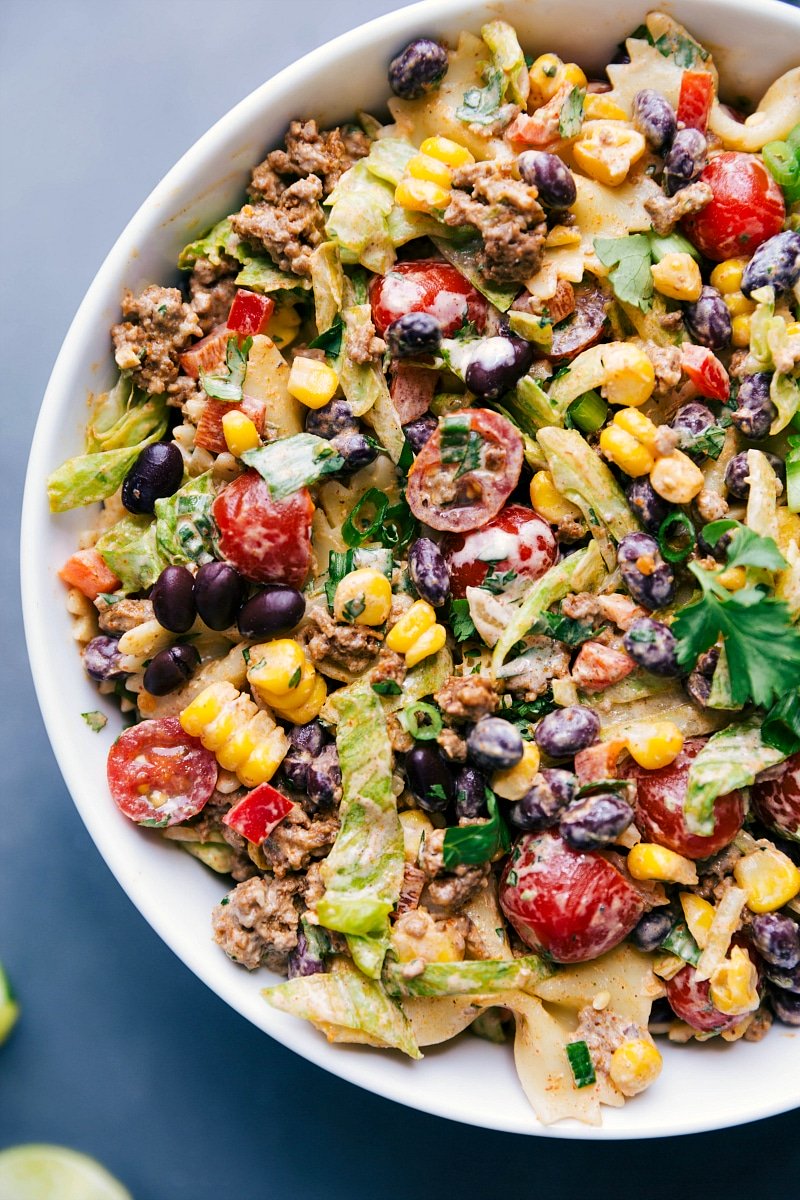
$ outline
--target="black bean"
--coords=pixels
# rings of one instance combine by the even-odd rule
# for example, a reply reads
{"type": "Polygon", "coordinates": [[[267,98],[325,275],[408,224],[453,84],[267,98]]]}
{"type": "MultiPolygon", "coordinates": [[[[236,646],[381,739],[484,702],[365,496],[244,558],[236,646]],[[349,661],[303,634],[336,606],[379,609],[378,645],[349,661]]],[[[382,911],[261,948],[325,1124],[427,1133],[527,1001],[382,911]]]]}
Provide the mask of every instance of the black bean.
{"type": "Polygon", "coordinates": [[[779,233],[761,244],[757,249],[745,268],[742,279],[741,290],[749,298],[755,290],[765,286],[772,286],[777,295],[790,291],[800,278],[800,232],[791,230],[779,233]]]}
{"type": "Polygon", "coordinates": [[[558,155],[540,151],[530,150],[519,155],[518,164],[521,177],[528,183],[536,187],[539,201],[544,207],[558,210],[570,208],[577,200],[577,190],[574,176],[558,155]]]}
{"type": "Polygon", "coordinates": [[[482,774],[474,766],[464,765],[459,771],[456,777],[456,815],[458,819],[482,817],[487,815],[486,790],[486,782],[482,774]]]}
{"type": "Polygon", "coordinates": [[[386,341],[393,356],[397,358],[436,354],[441,345],[442,337],[441,325],[433,315],[425,312],[411,312],[405,314],[391,324],[386,332],[386,341]]]}
{"type": "Polygon", "coordinates": [[[438,546],[429,538],[418,538],[411,546],[408,557],[409,574],[419,596],[435,607],[441,607],[450,595],[450,579],[444,558],[438,546]]]}
{"type": "Polygon", "coordinates": [[[680,671],[677,660],[677,641],[668,626],[661,622],[647,617],[636,619],[624,634],[623,641],[624,648],[635,662],[653,674],[660,676],[671,677],[679,675],[680,671]]]}
{"type": "Polygon", "coordinates": [[[764,372],[748,375],[741,381],[737,397],[737,409],[731,415],[731,422],[750,440],[759,441],[767,437],[771,426],[777,415],[777,409],[770,397],[771,374],[764,372]]]}
{"type": "Polygon", "coordinates": [[[325,733],[318,719],[305,724],[293,726],[289,734],[290,743],[292,747],[307,751],[313,758],[320,754],[325,744],[325,733]]]}
{"type": "Polygon", "coordinates": [[[663,184],[666,195],[671,196],[692,182],[702,173],[707,161],[707,142],[703,134],[693,128],[685,128],[676,133],[664,160],[663,184]]]}
{"type": "Polygon", "coordinates": [[[789,1026],[796,1027],[800,1026],[800,996],[776,988],[770,990],[770,1000],[772,1009],[776,1017],[783,1023],[789,1026]]]}
{"type": "Polygon", "coordinates": [[[765,975],[773,985],[794,994],[800,994],[800,965],[790,968],[781,968],[768,964],[765,968],[765,975]]]}
{"type": "Polygon", "coordinates": [[[536,776],[532,785],[527,794],[509,809],[508,816],[513,826],[526,831],[539,831],[558,824],[561,814],[573,800],[577,790],[577,778],[570,772],[549,768],[543,770],[536,776]]]}
{"type": "Polygon", "coordinates": [[[358,423],[348,402],[342,399],[333,399],[318,409],[308,409],[305,420],[305,428],[307,432],[329,440],[339,434],[350,431],[357,431],[358,423]]]}
{"type": "Polygon", "coordinates": [[[647,952],[655,951],[661,944],[667,936],[675,923],[675,916],[669,909],[661,908],[656,908],[644,914],[631,933],[631,941],[640,949],[647,952]]]}
{"type": "Polygon", "coordinates": [[[644,137],[651,149],[661,153],[671,145],[677,129],[677,118],[672,106],[663,94],[653,89],[643,89],[634,96],[632,122],[634,126],[644,137]]]}
{"type": "Polygon", "coordinates": [[[388,72],[389,85],[396,95],[407,100],[415,100],[433,91],[440,83],[447,72],[449,63],[446,49],[434,40],[419,37],[407,45],[404,50],[391,61],[388,72]]]}
{"type": "Polygon", "coordinates": [[[404,434],[414,454],[418,454],[438,427],[438,419],[432,415],[425,415],[409,423],[403,427],[404,434]]]}
{"type": "Polygon", "coordinates": [[[192,677],[200,662],[200,656],[193,646],[186,644],[172,646],[157,653],[150,662],[144,672],[144,686],[147,691],[156,696],[166,695],[184,684],[192,677]]]}
{"type": "Polygon", "coordinates": [[[199,615],[206,625],[215,630],[220,631],[228,628],[235,623],[237,613],[246,595],[247,585],[237,571],[229,564],[215,561],[205,564],[198,570],[194,583],[194,599],[199,615]]]}
{"type": "Polygon", "coordinates": [[[679,407],[670,425],[680,435],[679,447],[687,452],[694,461],[699,461],[706,456],[703,452],[691,449],[691,444],[694,439],[716,425],[716,420],[712,412],[704,403],[693,401],[679,407]]]}
{"type": "Polygon", "coordinates": [[[311,762],[308,769],[307,782],[308,798],[314,811],[330,807],[341,793],[341,784],[342,778],[337,749],[335,743],[329,743],[311,762]]]}
{"type": "Polygon", "coordinates": [[[601,792],[589,796],[571,805],[563,815],[559,825],[559,831],[566,842],[574,849],[582,851],[596,850],[610,845],[632,822],[634,815],[633,807],[618,794],[611,792],[605,793],[601,792]]]}
{"type": "Polygon", "coordinates": [[[626,496],[631,509],[649,532],[657,533],[670,511],[670,506],[663,498],[656,493],[647,477],[643,476],[631,481],[626,488],[626,496]]]}
{"type": "Polygon", "coordinates": [[[481,399],[496,399],[513,388],[530,367],[534,356],[533,345],[522,338],[494,336],[482,340],[474,352],[466,369],[465,380],[468,389],[481,399]]]}
{"type": "Polygon", "coordinates": [[[86,670],[91,677],[100,681],[124,678],[125,673],[120,669],[121,656],[118,645],[118,638],[104,635],[99,635],[91,640],[86,646],[83,652],[83,663],[86,670]]]}
{"type": "Polygon", "coordinates": [[[646,533],[633,533],[625,536],[618,546],[618,565],[628,591],[636,602],[649,609],[659,609],[670,603],[675,593],[675,575],[672,566],[663,560],[657,540],[646,533]]]}
{"type": "Polygon", "coordinates": [[[146,447],[140,454],[123,482],[121,496],[123,505],[129,512],[137,514],[152,513],[157,499],[173,495],[181,485],[184,469],[183,458],[175,442],[158,442],[146,447]]]}
{"type": "Polygon", "coordinates": [[[754,946],[766,961],[774,966],[787,970],[792,970],[800,964],[800,926],[789,917],[777,912],[769,912],[753,916],[751,924],[751,934],[754,946]]]}
{"type": "MultiPolygon", "coordinates": [[[[738,499],[747,499],[750,489],[747,451],[742,451],[730,460],[725,471],[724,481],[729,493],[738,499]]],[[[786,474],[785,463],[777,456],[769,452],[763,452],[781,482],[785,484],[786,474]]]]}
{"type": "Polygon", "coordinates": [[[377,456],[377,448],[367,437],[358,431],[339,434],[332,438],[330,444],[344,458],[344,464],[341,469],[346,472],[354,472],[359,470],[373,462],[377,456]]]}
{"type": "Polygon", "coordinates": [[[238,616],[238,628],[243,637],[251,639],[289,631],[297,626],[305,613],[305,600],[301,592],[295,589],[276,585],[265,589],[255,595],[243,605],[238,616]]]}
{"type": "Polygon", "coordinates": [[[724,349],[729,345],[732,333],[731,315],[720,293],[709,285],[705,285],[697,301],[683,304],[684,316],[688,330],[697,343],[713,350],[724,349]]]}
{"type": "Polygon", "coordinates": [[[196,619],[195,583],[194,577],[185,566],[168,566],[162,571],[152,589],[150,596],[156,621],[169,631],[180,634],[188,632],[196,619]]]}
{"type": "Polygon", "coordinates": [[[302,792],[307,792],[309,768],[312,760],[312,755],[305,749],[290,747],[281,764],[282,771],[288,783],[294,788],[302,792]]]}
{"type": "Polygon", "coordinates": [[[289,954],[287,965],[287,975],[289,979],[308,976],[326,971],[325,962],[317,947],[310,942],[302,928],[298,932],[296,948],[289,954]]]}
{"type": "Polygon", "coordinates": [[[406,774],[410,790],[422,809],[431,812],[444,811],[453,801],[455,791],[453,777],[442,755],[434,747],[417,745],[406,755],[405,764],[406,774]]]}
{"type": "Polygon", "coordinates": [[[573,757],[576,753],[593,744],[598,739],[600,728],[600,719],[595,711],[583,705],[571,705],[551,712],[541,719],[535,729],[535,739],[538,746],[549,756],[556,759],[573,757]]]}
{"type": "Polygon", "coordinates": [[[732,540],[733,532],[728,530],[720,536],[713,544],[708,541],[704,534],[704,529],[699,529],[697,536],[697,548],[699,553],[703,556],[709,556],[714,557],[717,561],[722,562],[726,561],[727,550],[732,540]]]}
{"type": "Polygon", "coordinates": [[[698,658],[695,668],[688,677],[686,681],[686,689],[691,699],[701,707],[706,707],[709,698],[713,678],[719,659],[719,651],[718,647],[713,647],[698,658]]]}
{"type": "Polygon", "coordinates": [[[489,771],[505,769],[515,766],[522,759],[524,750],[523,739],[518,729],[510,722],[500,717],[483,717],[471,730],[467,740],[468,755],[477,766],[489,771]]]}

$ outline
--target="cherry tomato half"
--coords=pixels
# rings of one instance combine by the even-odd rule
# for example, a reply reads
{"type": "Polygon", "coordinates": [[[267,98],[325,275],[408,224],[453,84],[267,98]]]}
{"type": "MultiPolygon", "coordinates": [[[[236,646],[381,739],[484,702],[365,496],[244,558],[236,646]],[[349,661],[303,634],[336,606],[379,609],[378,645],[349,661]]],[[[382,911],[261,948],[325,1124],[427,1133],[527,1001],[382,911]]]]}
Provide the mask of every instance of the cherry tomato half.
{"type": "Polygon", "coordinates": [[[480,586],[490,572],[498,578],[511,573],[506,583],[512,587],[517,577],[530,581],[536,580],[554,564],[557,556],[557,542],[549,524],[534,511],[521,505],[507,505],[496,517],[480,528],[464,534],[450,534],[443,540],[442,548],[450,576],[452,596],[463,599],[469,586],[480,586]]]}
{"type": "Polygon", "coordinates": [[[226,486],[213,503],[212,514],[220,532],[219,546],[222,556],[248,579],[259,583],[279,583],[298,588],[302,587],[311,563],[311,519],[315,509],[309,493],[304,487],[281,501],[272,500],[266,484],[256,471],[249,470],[226,486]]]}
{"type": "Polygon", "coordinates": [[[781,766],[766,774],[770,777],[757,781],[751,790],[751,797],[757,814],[763,823],[781,835],[800,842],[800,753],[792,756],[781,766]]]}
{"type": "Polygon", "coordinates": [[[637,782],[637,812],[635,823],[645,840],[658,843],[690,859],[701,859],[718,853],[731,842],[743,825],[746,808],[743,792],[735,791],[717,798],[714,805],[715,826],[713,834],[706,836],[691,833],[685,823],[683,808],[690,765],[704,745],[704,739],[693,739],[686,742],[680,754],[669,766],[656,770],[647,770],[631,762],[624,773],[637,782]]]}
{"type": "Polygon", "coordinates": [[[407,501],[416,518],[438,530],[459,533],[480,528],[497,515],[519,480],[523,461],[523,444],[519,433],[507,419],[487,409],[464,409],[441,418],[438,427],[417,455],[408,476],[407,501]]]}
{"type": "Polygon", "coordinates": [[[760,244],[781,231],[786,215],[782,191],[758,156],[736,152],[723,152],[712,158],[699,178],[711,187],[714,196],[709,204],[682,221],[684,232],[706,257],[718,261],[753,253],[760,244]]]}
{"type": "Polygon", "coordinates": [[[176,717],[145,721],[124,731],[111,748],[107,762],[107,775],[110,792],[118,808],[128,817],[139,824],[157,827],[170,826],[194,816],[205,806],[216,785],[218,769],[214,754],[204,748],[199,739],[186,734],[176,717]]]}
{"type": "Polygon", "coordinates": [[[644,912],[644,900],[632,884],[602,854],[580,852],[570,849],[557,832],[547,831],[543,833],[524,835],[513,848],[501,882],[499,899],[502,910],[526,945],[563,963],[582,962],[596,958],[616,946],[632,930],[644,912]]]}
{"type": "Polygon", "coordinates": [[[695,1029],[707,1032],[718,1032],[731,1027],[741,1020],[741,1016],[725,1014],[715,1007],[709,995],[710,981],[698,981],[696,968],[688,964],[671,979],[666,982],[666,997],[675,1014],[683,1021],[695,1029]]]}
{"type": "Polygon", "coordinates": [[[730,395],[730,379],[724,366],[716,356],[708,348],[687,342],[681,346],[681,367],[698,390],[703,396],[723,402],[727,401],[730,395]]]}
{"type": "Polygon", "coordinates": [[[405,314],[412,312],[424,312],[435,317],[440,323],[443,336],[450,337],[467,321],[474,323],[480,333],[485,327],[488,305],[484,297],[449,263],[433,260],[422,260],[395,264],[384,276],[375,276],[369,291],[374,325],[379,335],[383,336],[390,325],[405,314]]]}

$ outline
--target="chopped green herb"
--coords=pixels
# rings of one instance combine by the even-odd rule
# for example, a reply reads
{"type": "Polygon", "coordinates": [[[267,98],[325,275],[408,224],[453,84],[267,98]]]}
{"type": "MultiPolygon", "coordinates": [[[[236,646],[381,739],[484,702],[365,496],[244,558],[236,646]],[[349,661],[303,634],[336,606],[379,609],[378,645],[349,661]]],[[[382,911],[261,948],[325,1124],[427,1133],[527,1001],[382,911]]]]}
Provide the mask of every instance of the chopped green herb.
{"type": "Polygon", "coordinates": [[[609,280],[618,299],[634,306],[645,312],[650,310],[654,288],[651,270],[651,246],[647,236],[641,233],[618,238],[594,238],[595,253],[603,265],[609,268],[609,280]]]}
{"type": "Polygon", "coordinates": [[[559,133],[562,138],[567,139],[573,138],[579,133],[583,120],[586,89],[575,86],[571,90],[564,101],[559,112],[559,133]]]}
{"type": "Polygon", "coordinates": [[[341,351],[344,333],[344,325],[341,317],[337,317],[329,329],[320,334],[308,343],[309,348],[323,350],[327,357],[337,358],[341,351]]]}
{"type": "Polygon", "coordinates": [[[505,88],[505,78],[502,70],[488,63],[483,69],[483,79],[485,86],[481,88],[475,86],[468,89],[463,96],[463,103],[456,110],[456,117],[466,124],[487,125],[493,123],[496,119],[502,102],[505,88]]]}
{"type": "Polygon", "coordinates": [[[82,718],[93,732],[100,732],[107,725],[108,719],[106,715],[99,711],[96,710],[88,712],[81,713],[82,718]]]}
{"type": "Polygon", "coordinates": [[[200,371],[200,384],[208,396],[222,401],[237,402],[242,400],[242,387],[246,371],[249,352],[252,345],[252,337],[246,338],[240,346],[238,337],[234,335],[227,340],[225,367],[217,372],[211,373],[200,371]]]}
{"type": "Polygon", "coordinates": [[[451,413],[440,420],[440,455],[442,463],[458,464],[455,478],[457,479],[480,466],[480,451],[484,441],[481,434],[471,428],[471,418],[460,413],[451,413]]]}
{"type": "MultiPolygon", "coordinates": [[[[515,725],[524,739],[531,742],[534,738],[534,727],[541,718],[556,708],[552,695],[552,691],[548,688],[546,692],[532,701],[515,700],[501,708],[503,718],[515,725]]],[[[502,699],[506,701],[511,698],[506,694],[502,699]]]]}
{"type": "Polygon", "coordinates": [[[679,444],[682,451],[687,453],[696,452],[717,460],[723,448],[725,440],[725,426],[719,423],[710,426],[698,434],[682,436],[679,444]]]}
{"type": "Polygon", "coordinates": [[[679,921],[670,931],[661,943],[661,948],[673,954],[694,966],[698,965],[701,955],[701,950],[686,924],[679,921]]]}
{"type": "Polygon", "coordinates": [[[511,569],[502,573],[496,573],[492,567],[487,574],[483,581],[479,586],[494,595],[500,595],[504,593],[509,585],[517,579],[517,572],[511,569]]]}
{"type": "Polygon", "coordinates": [[[371,683],[372,690],[377,694],[384,696],[390,695],[393,696],[402,694],[402,688],[398,682],[392,679],[387,679],[371,683]]]}
{"type": "Polygon", "coordinates": [[[291,677],[289,681],[289,688],[293,689],[297,687],[300,681],[302,674],[302,668],[298,667],[291,677]]]}
{"type": "Polygon", "coordinates": [[[672,57],[677,65],[685,69],[690,69],[695,66],[698,61],[705,62],[709,57],[709,52],[692,39],[675,29],[664,33],[652,43],[662,56],[666,58],[672,57]]]}
{"type": "Polygon", "coordinates": [[[459,827],[448,827],[445,832],[443,843],[443,857],[445,869],[450,870],[461,864],[480,865],[491,860],[500,852],[507,852],[511,844],[508,830],[500,815],[495,794],[486,788],[486,797],[489,819],[481,824],[459,827]]]}
{"type": "Polygon", "coordinates": [[[787,756],[800,752],[800,692],[794,690],[780,698],[765,716],[761,728],[761,737],[764,744],[780,751],[787,756]]]}
{"type": "Polygon", "coordinates": [[[469,605],[467,599],[455,599],[451,601],[449,618],[453,634],[457,642],[463,642],[475,636],[476,630],[469,611],[469,605]]]}
{"type": "Polygon", "coordinates": [[[242,650],[242,655],[244,662],[248,665],[250,664],[251,654],[251,650],[248,646],[242,650]]]}
{"type": "Polygon", "coordinates": [[[596,629],[591,622],[579,620],[564,616],[558,613],[546,612],[539,616],[531,627],[531,632],[548,636],[569,646],[578,646],[597,635],[600,630],[596,629]]]}
{"type": "Polygon", "coordinates": [[[353,623],[365,610],[366,606],[366,602],[363,596],[359,596],[352,599],[344,605],[342,611],[343,615],[348,622],[353,623]]]}
{"type": "Polygon", "coordinates": [[[566,1044],[566,1053],[572,1071],[575,1087],[580,1088],[593,1085],[596,1081],[595,1071],[587,1043],[583,1039],[566,1044]]]}
{"type": "Polygon", "coordinates": [[[443,785],[439,784],[433,784],[428,790],[431,797],[441,802],[445,802],[447,798],[443,785]]]}

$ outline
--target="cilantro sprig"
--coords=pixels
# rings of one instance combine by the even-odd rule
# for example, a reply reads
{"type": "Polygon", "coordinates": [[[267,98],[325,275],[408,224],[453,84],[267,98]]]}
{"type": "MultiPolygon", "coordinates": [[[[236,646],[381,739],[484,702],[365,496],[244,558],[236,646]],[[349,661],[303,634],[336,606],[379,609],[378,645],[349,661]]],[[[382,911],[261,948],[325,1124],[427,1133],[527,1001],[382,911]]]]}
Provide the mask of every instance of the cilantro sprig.
{"type": "Polygon", "coordinates": [[[448,827],[445,832],[443,843],[443,859],[445,868],[450,871],[460,864],[480,865],[494,858],[497,853],[508,851],[511,843],[508,830],[499,813],[496,797],[487,787],[485,795],[490,819],[480,824],[457,827],[448,827]]]}
{"type": "Polygon", "coordinates": [[[201,385],[208,396],[222,401],[233,402],[241,401],[243,395],[242,388],[246,371],[249,352],[253,341],[252,337],[246,338],[240,346],[238,338],[234,335],[227,339],[225,366],[216,372],[200,372],[201,385]]]}

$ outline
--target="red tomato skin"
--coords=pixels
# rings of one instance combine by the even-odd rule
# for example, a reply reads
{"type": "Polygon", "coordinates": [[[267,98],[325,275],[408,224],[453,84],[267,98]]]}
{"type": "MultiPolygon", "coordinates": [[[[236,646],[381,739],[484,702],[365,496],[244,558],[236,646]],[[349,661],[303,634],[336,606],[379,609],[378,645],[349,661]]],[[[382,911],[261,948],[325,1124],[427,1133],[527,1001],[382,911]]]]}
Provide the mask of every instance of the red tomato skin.
{"type": "Polygon", "coordinates": [[[271,500],[267,486],[255,470],[249,470],[226,486],[213,503],[212,514],[220,532],[219,547],[222,557],[248,579],[258,583],[280,583],[301,589],[311,565],[311,519],[315,509],[309,493],[304,487],[283,500],[271,500]]]}
{"type": "Polygon", "coordinates": [[[741,1017],[720,1012],[714,1005],[709,996],[710,981],[698,981],[696,968],[688,964],[671,979],[666,982],[666,997],[677,1017],[699,1031],[708,1032],[719,1032],[732,1027],[740,1021],[741,1017]]]}
{"type": "Polygon", "coordinates": [[[684,70],[681,83],[677,113],[678,126],[692,127],[702,133],[706,132],[714,95],[713,79],[709,72],[701,71],[684,70]]]}
{"type": "Polygon", "coordinates": [[[434,259],[396,263],[386,275],[374,277],[369,292],[374,324],[379,335],[383,336],[390,325],[406,313],[425,312],[437,318],[442,328],[442,335],[450,338],[467,320],[475,324],[480,333],[485,327],[488,310],[488,302],[451,264],[434,259]]]}
{"type": "Polygon", "coordinates": [[[450,576],[452,595],[456,598],[464,598],[467,586],[480,586],[490,571],[500,574],[513,570],[517,575],[534,582],[554,564],[558,551],[556,540],[550,525],[533,510],[514,503],[503,508],[499,514],[479,529],[462,534],[450,534],[443,539],[442,549],[450,576]],[[478,557],[483,553],[492,558],[492,541],[498,542],[498,549],[507,549],[505,556],[498,561],[491,563],[478,557]]]}
{"type": "Polygon", "coordinates": [[[223,816],[223,822],[254,844],[261,845],[270,835],[280,822],[294,807],[294,803],[267,782],[250,791],[223,816]]]}
{"type": "Polygon", "coordinates": [[[695,345],[687,342],[681,346],[681,367],[703,396],[723,402],[727,401],[730,395],[730,381],[727,371],[721,362],[708,348],[695,345]]]}
{"type": "Polygon", "coordinates": [[[741,828],[746,814],[746,802],[744,794],[737,790],[717,799],[714,806],[715,824],[714,834],[703,836],[691,833],[685,825],[682,806],[685,797],[689,770],[692,762],[704,744],[705,739],[693,739],[686,742],[681,752],[672,764],[658,770],[647,770],[630,761],[625,771],[626,776],[637,781],[636,825],[645,840],[658,843],[692,860],[702,859],[718,853],[731,842],[741,828]]]}
{"type": "Polygon", "coordinates": [[[732,257],[752,255],[760,244],[781,231],[786,215],[782,191],[758,156],[736,152],[724,152],[712,157],[699,178],[711,187],[714,199],[701,210],[685,218],[682,224],[684,232],[705,256],[715,261],[722,261],[732,257]]]}
{"type": "Polygon", "coordinates": [[[264,332],[276,306],[273,299],[244,289],[239,289],[233,300],[227,321],[227,328],[241,337],[255,336],[264,332]]]}
{"type": "MultiPolygon", "coordinates": [[[[770,829],[782,836],[800,842],[800,752],[787,759],[785,763],[775,769],[775,776],[755,783],[751,790],[751,797],[756,812],[761,821],[770,829]]],[[[768,775],[774,775],[771,770],[768,775]]]]}
{"type": "Polygon", "coordinates": [[[200,740],[185,733],[177,717],[143,721],[123,731],[109,752],[107,763],[108,784],[113,800],[123,814],[137,823],[164,827],[184,821],[200,812],[213,792],[217,781],[218,767],[214,754],[204,748],[200,740]],[[163,791],[168,797],[162,805],[153,805],[147,795],[153,790],[163,791]]]}
{"type": "Polygon", "coordinates": [[[644,900],[629,881],[602,854],[575,852],[553,830],[541,833],[524,835],[513,848],[500,885],[500,907],[526,945],[562,963],[584,962],[598,957],[618,944],[634,927],[644,912],[644,900]]]}

